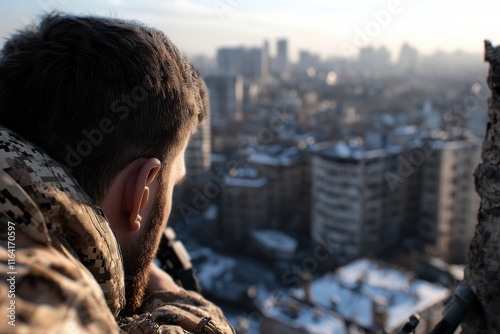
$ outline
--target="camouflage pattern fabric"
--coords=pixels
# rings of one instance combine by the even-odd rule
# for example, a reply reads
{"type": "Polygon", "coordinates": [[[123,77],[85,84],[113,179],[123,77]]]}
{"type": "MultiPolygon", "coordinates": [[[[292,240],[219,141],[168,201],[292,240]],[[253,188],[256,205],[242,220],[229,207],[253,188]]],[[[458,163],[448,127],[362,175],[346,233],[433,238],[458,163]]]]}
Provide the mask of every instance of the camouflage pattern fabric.
{"type": "Polygon", "coordinates": [[[235,333],[219,309],[198,294],[182,290],[178,293],[158,292],[146,298],[142,309],[143,313],[127,318],[116,318],[124,305],[124,276],[120,248],[104,214],[63,167],[37,148],[15,133],[0,125],[0,307],[6,314],[0,318],[0,333],[205,333],[235,333]],[[15,327],[8,324],[9,306],[15,302],[15,327]],[[13,275],[15,279],[15,293],[11,294],[13,286],[8,282],[13,275]],[[15,240],[7,237],[13,230],[15,234],[15,240]],[[11,268],[13,255],[16,263],[11,268]],[[12,253],[13,242],[16,248],[12,253]]]}

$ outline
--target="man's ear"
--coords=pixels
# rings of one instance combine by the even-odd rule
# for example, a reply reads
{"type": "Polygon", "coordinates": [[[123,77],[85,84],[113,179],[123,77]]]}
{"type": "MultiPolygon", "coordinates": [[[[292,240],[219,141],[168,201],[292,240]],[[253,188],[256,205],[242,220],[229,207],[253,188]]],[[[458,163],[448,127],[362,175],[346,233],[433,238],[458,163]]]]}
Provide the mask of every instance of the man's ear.
{"type": "Polygon", "coordinates": [[[128,227],[131,232],[136,231],[140,229],[141,225],[141,211],[148,202],[150,198],[150,190],[149,186],[155,179],[161,167],[161,164],[159,160],[155,158],[150,158],[146,159],[142,158],[132,162],[131,170],[123,195],[125,197],[122,203],[126,205],[125,209],[126,213],[129,217],[128,222],[128,227]]]}

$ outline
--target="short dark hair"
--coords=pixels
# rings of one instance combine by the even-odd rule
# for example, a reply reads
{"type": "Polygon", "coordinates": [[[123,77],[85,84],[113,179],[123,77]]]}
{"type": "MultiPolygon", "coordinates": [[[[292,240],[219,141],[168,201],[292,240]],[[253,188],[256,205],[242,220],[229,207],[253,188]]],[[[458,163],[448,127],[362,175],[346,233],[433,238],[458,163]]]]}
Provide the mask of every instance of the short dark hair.
{"type": "Polygon", "coordinates": [[[180,150],[183,143],[208,114],[207,94],[205,85],[197,72],[167,37],[161,32],[136,22],[91,16],[78,16],[61,13],[44,14],[38,25],[25,28],[14,34],[5,44],[0,57],[0,123],[23,136],[44,150],[53,158],[70,169],[73,175],[94,200],[101,200],[113,179],[127,164],[140,157],[157,157],[167,166],[180,150]]]}

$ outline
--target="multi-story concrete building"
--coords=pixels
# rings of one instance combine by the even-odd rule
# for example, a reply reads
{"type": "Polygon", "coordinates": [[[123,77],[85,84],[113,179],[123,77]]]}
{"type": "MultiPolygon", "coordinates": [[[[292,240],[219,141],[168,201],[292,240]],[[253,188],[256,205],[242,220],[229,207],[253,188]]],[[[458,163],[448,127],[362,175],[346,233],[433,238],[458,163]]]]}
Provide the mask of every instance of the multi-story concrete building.
{"type": "Polygon", "coordinates": [[[397,63],[398,68],[405,74],[412,74],[416,72],[419,57],[418,50],[406,43],[404,43],[401,48],[400,51],[397,63]]]}
{"type": "MultiPolygon", "coordinates": [[[[194,192],[195,189],[203,189],[206,184],[210,181],[209,174],[211,167],[211,133],[210,120],[208,119],[198,127],[196,133],[192,135],[185,152],[186,181],[174,189],[174,198],[173,203],[178,204],[188,199],[188,203],[192,204],[192,201],[196,195],[194,192]]],[[[182,210],[178,206],[179,210],[172,210],[172,216],[174,219],[179,218],[179,213],[182,217],[182,210]]]]}
{"type": "Polygon", "coordinates": [[[238,76],[215,75],[206,77],[205,81],[210,94],[210,105],[211,115],[210,122],[213,127],[218,128],[224,128],[229,123],[233,121],[238,121],[242,119],[243,82],[243,78],[238,76]]]}
{"type": "Polygon", "coordinates": [[[261,78],[266,79],[269,74],[270,61],[269,52],[269,43],[267,40],[263,42],[262,53],[262,58],[261,65],[262,63],[261,72],[261,78]]]}
{"type": "Polygon", "coordinates": [[[263,176],[267,179],[269,216],[269,223],[271,227],[294,233],[308,233],[310,225],[310,183],[308,175],[309,171],[307,157],[295,148],[285,148],[278,145],[274,149],[267,152],[257,152],[251,155],[248,159],[249,164],[257,170],[263,176]]]}
{"type": "Polygon", "coordinates": [[[277,54],[276,61],[277,69],[278,73],[282,73],[287,71],[289,70],[288,49],[288,40],[286,39],[279,39],[277,42],[277,54]]]}
{"type": "Polygon", "coordinates": [[[236,76],[241,74],[241,70],[244,63],[244,55],[245,49],[242,47],[225,47],[217,50],[217,67],[219,75],[232,76],[236,76]]]}
{"type": "Polygon", "coordinates": [[[231,242],[236,243],[248,240],[252,231],[258,229],[267,228],[268,215],[267,200],[267,180],[258,174],[256,170],[250,167],[241,167],[230,172],[232,174],[227,177],[223,191],[221,207],[222,225],[223,235],[225,240],[231,242]]]}
{"type": "Polygon", "coordinates": [[[236,149],[238,144],[237,139],[237,127],[234,125],[239,123],[242,119],[243,114],[242,109],[244,93],[244,82],[243,77],[239,76],[216,75],[212,75],[204,78],[210,95],[210,104],[211,116],[210,120],[211,130],[211,147],[213,152],[219,153],[236,149]]]}
{"type": "Polygon", "coordinates": [[[262,53],[268,51],[257,47],[250,48],[238,47],[227,47],[218,49],[217,54],[217,65],[219,74],[227,76],[236,76],[241,75],[246,78],[257,79],[263,75],[267,75],[267,59],[262,53]]]}
{"type": "Polygon", "coordinates": [[[185,160],[187,180],[186,180],[185,184],[191,186],[202,186],[209,180],[208,175],[211,165],[211,143],[210,124],[210,120],[206,120],[202,125],[198,126],[196,133],[191,136],[189,143],[185,152],[185,160]]]}
{"type": "Polygon", "coordinates": [[[474,190],[473,173],[480,159],[480,141],[473,135],[452,136],[442,131],[434,131],[431,135],[415,140],[409,140],[404,143],[395,140],[381,149],[368,150],[361,147],[352,147],[341,142],[326,149],[318,150],[312,159],[312,224],[311,233],[313,240],[328,238],[330,242],[336,242],[340,246],[338,259],[347,261],[363,255],[374,255],[406,239],[419,241],[427,255],[438,256],[450,263],[464,263],[469,243],[473,236],[479,204],[479,197],[474,190]]]}
{"type": "Polygon", "coordinates": [[[473,237],[479,208],[480,199],[474,188],[473,173],[480,160],[481,143],[478,138],[466,134],[459,137],[453,137],[446,133],[441,132],[432,134],[427,140],[428,144],[432,149],[423,166],[421,197],[421,208],[419,230],[420,237],[427,246],[427,251],[432,255],[436,255],[451,263],[464,263],[469,244],[473,237]]]}
{"type": "Polygon", "coordinates": [[[258,79],[262,75],[263,67],[263,57],[261,48],[253,47],[255,48],[250,48],[245,50],[244,61],[242,68],[242,75],[246,78],[258,79]]]}
{"type": "Polygon", "coordinates": [[[352,148],[342,142],[332,147],[320,150],[312,157],[311,171],[312,175],[312,221],[311,236],[317,242],[326,241],[335,243],[339,246],[335,257],[336,261],[343,263],[363,255],[373,255],[398,242],[400,233],[399,228],[403,218],[399,209],[402,200],[399,195],[400,189],[390,190],[384,180],[383,173],[388,167],[391,156],[384,150],[365,150],[361,148],[352,148]]]}

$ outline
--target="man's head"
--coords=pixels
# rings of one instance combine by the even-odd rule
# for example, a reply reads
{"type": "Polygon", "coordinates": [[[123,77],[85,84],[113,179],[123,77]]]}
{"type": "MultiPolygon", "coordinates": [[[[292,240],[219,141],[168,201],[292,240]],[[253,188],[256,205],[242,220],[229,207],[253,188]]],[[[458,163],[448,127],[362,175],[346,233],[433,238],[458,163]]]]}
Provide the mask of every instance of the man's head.
{"type": "Polygon", "coordinates": [[[127,278],[127,310],[132,311],[140,302],[140,292],[146,280],[147,267],[153,258],[161,232],[170,211],[172,188],[185,175],[183,155],[189,136],[204,119],[208,110],[205,86],[198,74],[163,33],[136,23],[114,19],[51,14],[42,18],[40,25],[17,32],[6,43],[0,56],[0,123],[26,137],[68,168],[83,188],[102,208],[108,218],[122,249],[127,278]]]}

